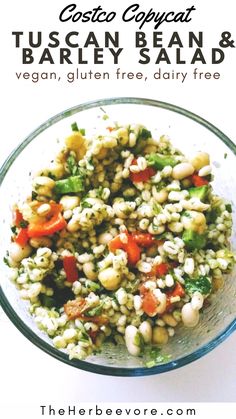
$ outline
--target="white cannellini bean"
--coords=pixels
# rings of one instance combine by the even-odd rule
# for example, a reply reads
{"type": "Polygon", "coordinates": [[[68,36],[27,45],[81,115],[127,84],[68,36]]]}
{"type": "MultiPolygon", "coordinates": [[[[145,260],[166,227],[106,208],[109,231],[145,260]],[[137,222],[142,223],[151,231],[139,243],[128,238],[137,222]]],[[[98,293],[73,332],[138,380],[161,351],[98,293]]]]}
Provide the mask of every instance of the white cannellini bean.
{"type": "Polygon", "coordinates": [[[210,164],[210,161],[209,154],[205,152],[198,152],[190,161],[196,171],[200,170],[201,168],[210,164]]]}
{"type": "Polygon", "coordinates": [[[199,320],[199,311],[193,308],[191,303],[186,303],[182,308],[182,313],[181,311],[183,324],[187,327],[194,327],[198,324],[199,320]]]}
{"type": "Polygon", "coordinates": [[[105,289],[110,290],[116,290],[118,287],[121,281],[121,277],[120,272],[111,267],[109,267],[99,272],[98,277],[99,280],[105,289]]]}
{"type": "Polygon", "coordinates": [[[192,164],[187,162],[183,162],[185,163],[180,163],[176,165],[173,169],[172,173],[172,177],[177,180],[181,180],[193,174],[194,172],[194,168],[192,164]]]}
{"type": "Polygon", "coordinates": [[[78,206],[80,202],[80,198],[76,196],[73,196],[65,195],[60,199],[60,203],[62,206],[64,211],[69,210],[71,210],[78,206]]]}
{"type": "Polygon", "coordinates": [[[192,275],[194,271],[194,259],[192,258],[186,258],[185,261],[184,266],[183,268],[185,273],[189,275],[192,275]]]}
{"type": "Polygon", "coordinates": [[[152,328],[149,322],[148,321],[144,321],[140,324],[139,329],[139,330],[143,338],[145,343],[150,343],[152,340],[152,328]]]}
{"type": "Polygon", "coordinates": [[[200,310],[202,308],[204,300],[203,296],[199,291],[195,291],[193,295],[191,301],[191,305],[194,310],[200,310]]]}
{"type": "Polygon", "coordinates": [[[98,275],[96,271],[95,270],[95,266],[93,262],[87,262],[83,264],[83,271],[85,275],[88,279],[93,281],[96,280],[98,275]]]}
{"type": "Polygon", "coordinates": [[[208,165],[203,167],[199,170],[198,175],[201,176],[207,176],[211,173],[212,169],[210,165],[208,165]]]}
{"type": "Polygon", "coordinates": [[[11,259],[15,262],[19,262],[25,258],[26,258],[31,254],[32,248],[28,245],[24,246],[20,246],[20,245],[14,242],[10,244],[9,249],[9,255],[11,259]]]}
{"type": "Polygon", "coordinates": [[[140,347],[135,344],[138,339],[137,338],[137,334],[139,333],[138,329],[134,326],[132,325],[130,325],[126,327],[125,332],[125,341],[127,349],[130,354],[134,356],[138,356],[139,355],[141,350],[140,347]]]}

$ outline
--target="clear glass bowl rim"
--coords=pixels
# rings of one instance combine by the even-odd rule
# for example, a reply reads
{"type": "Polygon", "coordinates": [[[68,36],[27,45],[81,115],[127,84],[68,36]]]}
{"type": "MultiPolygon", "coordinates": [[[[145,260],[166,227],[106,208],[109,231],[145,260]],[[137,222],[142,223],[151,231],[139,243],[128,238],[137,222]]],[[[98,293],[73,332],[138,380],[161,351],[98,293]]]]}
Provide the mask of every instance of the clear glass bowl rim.
{"type": "MultiPolygon", "coordinates": [[[[69,360],[68,355],[51,346],[32,331],[21,319],[16,313],[6,297],[1,286],[0,286],[0,304],[4,311],[11,321],[16,327],[28,340],[48,354],[61,361],[74,367],[87,371],[104,375],[119,376],[141,376],[159,374],[179,368],[192,362],[200,358],[215,348],[236,330],[236,317],[225,329],[225,330],[209,342],[190,354],[174,361],[171,361],[165,364],[155,366],[151,368],[140,367],[136,368],[118,368],[91,363],[86,361],[74,360],[69,360]]],[[[161,101],[151,99],[134,97],[116,97],[112,98],[108,98],[87,102],[70,108],[61,112],[50,118],[31,133],[27,137],[8,157],[0,169],[0,186],[3,181],[6,174],[14,161],[25,147],[35,139],[35,138],[49,127],[61,120],[80,112],[99,107],[110,105],[125,104],[150,106],[168,110],[182,115],[192,120],[206,128],[214,134],[236,155],[236,146],[225,134],[212,124],[198,115],[178,106],[161,101]]]]}

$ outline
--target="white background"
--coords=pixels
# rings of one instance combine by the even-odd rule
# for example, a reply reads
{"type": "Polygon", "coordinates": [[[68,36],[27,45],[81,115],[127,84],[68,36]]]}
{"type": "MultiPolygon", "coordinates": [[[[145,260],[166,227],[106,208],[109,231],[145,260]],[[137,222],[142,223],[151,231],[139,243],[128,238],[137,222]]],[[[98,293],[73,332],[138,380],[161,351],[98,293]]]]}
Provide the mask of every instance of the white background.
{"type": "MultiPolygon", "coordinates": [[[[121,81],[79,81],[72,84],[46,81],[33,84],[30,80],[18,81],[15,76],[15,72],[28,71],[54,71],[67,72],[79,66],[28,66],[20,66],[20,51],[15,49],[11,31],[42,31],[46,34],[53,30],[68,32],[74,30],[86,33],[92,30],[100,36],[104,30],[120,30],[123,46],[129,48],[133,41],[133,32],[139,28],[134,24],[121,24],[119,19],[107,26],[75,23],[61,24],[58,19],[59,12],[68,2],[60,0],[55,2],[45,1],[15,0],[1,6],[1,27],[3,31],[1,37],[1,114],[0,161],[15,147],[34,129],[48,118],[60,111],[85,101],[109,96],[140,96],[166,101],[183,107],[202,116],[214,124],[234,141],[236,137],[234,96],[236,92],[235,72],[236,54],[234,49],[226,50],[225,64],[217,66],[206,65],[197,67],[205,71],[222,73],[220,80],[194,81],[189,79],[184,83],[177,81],[155,81],[150,78],[145,82],[137,80],[121,81]]],[[[0,319],[1,330],[0,391],[2,402],[9,406],[31,403],[35,405],[57,402],[137,401],[196,402],[236,401],[236,359],[235,352],[236,338],[235,334],[211,353],[194,363],[178,370],[158,376],[135,378],[120,378],[106,377],[80,371],[58,362],[35,347],[21,335],[2,312],[0,319]]],[[[157,1],[139,1],[145,11],[152,7],[156,10],[183,10],[194,3],[197,9],[190,24],[164,24],[158,29],[166,34],[177,30],[185,37],[188,30],[204,31],[206,51],[219,42],[220,34],[225,30],[231,31],[235,38],[234,1],[230,0],[224,3],[199,0],[157,1]]],[[[123,52],[120,67],[125,71],[142,71],[150,75],[155,71],[155,65],[137,66],[137,51],[123,52]]],[[[104,9],[122,11],[133,2],[119,1],[119,5],[111,1],[96,1],[78,1],[78,9],[88,10],[100,4],[104,9]]],[[[188,65],[178,67],[174,63],[166,67],[176,71],[192,71],[194,66],[188,65]]],[[[97,71],[115,71],[107,55],[106,64],[97,67],[97,71]]],[[[79,71],[87,71],[95,67],[91,64],[87,66],[81,66],[79,71]]],[[[149,23],[142,30],[151,33],[154,27],[149,23]]]]}

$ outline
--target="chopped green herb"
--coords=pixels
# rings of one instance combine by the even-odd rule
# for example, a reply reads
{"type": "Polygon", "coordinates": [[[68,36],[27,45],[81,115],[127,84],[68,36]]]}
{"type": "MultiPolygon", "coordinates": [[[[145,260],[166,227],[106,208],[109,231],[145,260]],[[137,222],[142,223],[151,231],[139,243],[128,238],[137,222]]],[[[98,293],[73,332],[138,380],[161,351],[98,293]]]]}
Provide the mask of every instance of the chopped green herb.
{"type": "Polygon", "coordinates": [[[139,347],[140,347],[141,351],[143,351],[145,343],[144,344],[144,340],[142,334],[139,332],[137,332],[134,338],[134,344],[139,347]]]}
{"type": "Polygon", "coordinates": [[[76,122],[75,122],[71,124],[71,127],[72,131],[79,131],[78,126],[76,122]]]}
{"type": "Polygon", "coordinates": [[[71,175],[77,175],[78,173],[78,165],[76,160],[74,156],[72,155],[70,155],[67,159],[67,166],[69,171],[71,175]]]}
{"type": "Polygon", "coordinates": [[[141,128],[139,132],[137,137],[137,141],[141,140],[139,139],[143,140],[146,140],[153,137],[152,136],[152,135],[150,131],[145,128],[141,128]]]}
{"type": "Polygon", "coordinates": [[[216,221],[217,217],[219,217],[221,215],[221,211],[219,207],[214,207],[216,208],[212,208],[210,211],[206,212],[206,217],[207,223],[214,223],[216,221]]]}
{"type": "Polygon", "coordinates": [[[16,226],[12,226],[11,229],[12,233],[15,234],[17,233],[17,227],[16,226]]]}
{"type": "Polygon", "coordinates": [[[155,202],[154,201],[153,207],[153,211],[155,215],[161,214],[159,213],[163,210],[162,209],[161,205],[155,202]]]}
{"type": "Polygon", "coordinates": [[[4,264],[8,266],[9,268],[10,266],[10,265],[8,260],[5,256],[3,259],[4,264]]]}
{"type": "Polygon", "coordinates": [[[86,199],[83,199],[80,204],[82,208],[92,208],[92,206],[89,202],[88,203],[86,199]]]}
{"type": "Polygon", "coordinates": [[[49,308],[55,307],[56,305],[55,299],[52,297],[48,296],[44,294],[39,294],[39,299],[42,306],[49,308]]]}
{"type": "Polygon", "coordinates": [[[150,131],[149,131],[145,128],[141,128],[138,134],[137,139],[136,145],[134,149],[135,153],[137,154],[141,152],[146,145],[147,143],[147,139],[152,137],[152,135],[150,131]]]}
{"type": "Polygon", "coordinates": [[[79,129],[79,133],[80,132],[82,136],[86,136],[85,135],[86,132],[84,128],[80,128],[82,129],[79,129]]]}
{"type": "Polygon", "coordinates": [[[145,364],[146,367],[149,368],[153,367],[159,364],[167,363],[171,358],[171,355],[163,354],[161,354],[161,349],[156,347],[150,347],[150,346],[145,348],[144,356],[145,364]]]}
{"type": "Polygon", "coordinates": [[[102,314],[103,306],[103,304],[99,304],[99,305],[85,312],[85,315],[89,317],[91,317],[98,316],[102,314]]]}
{"type": "Polygon", "coordinates": [[[85,283],[85,287],[90,291],[95,292],[99,290],[101,289],[99,288],[101,288],[99,284],[95,282],[90,280],[86,280],[85,283]]]}
{"type": "Polygon", "coordinates": [[[224,153],[224,158],[225,160],[228,156],[228,154],[226,153],[224,153]]]}
{"type": "Polygon", "coordinates": [[[23,220],[21,222],[20,220],[19,226],[22,228],[27,228],[27,227],[29,223],[27,222],[29,221],[23,220]]]}
{"type": "Polygon", "coordinates": [[[230,204],[226,204],[225,206],[226,210],[230,213],[232,213],[232,205],[230,204]]]}
{"type": "Polygon", "coordinates": [[[37,197],[37,193],[34,191],[32,191],[31,197],[32,201],[36,199],[37,197]]]}
{"type": "Polygon", "coordinates": [[[185,283],[184,286],[187,293],[191,296],[194,292],[198,291],[202,294],[204,295],[208,295],[211,291],[212,287],[211,283],[208,277],[204,276],[202,276],[196,279],[185,279],[185,283]]]}

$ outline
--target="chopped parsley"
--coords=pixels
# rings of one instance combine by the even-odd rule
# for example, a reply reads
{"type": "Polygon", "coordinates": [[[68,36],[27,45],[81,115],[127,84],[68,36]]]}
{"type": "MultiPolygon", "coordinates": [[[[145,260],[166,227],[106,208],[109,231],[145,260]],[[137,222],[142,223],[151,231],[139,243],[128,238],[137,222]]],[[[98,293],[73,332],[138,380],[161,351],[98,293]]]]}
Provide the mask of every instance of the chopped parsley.
{"type": "Polygon", "coordinates": [[[204,276],[202,276],[198,278],[194,280],[194,279],[191,280],[187,278],[186,280],[185,278],[185,289],[187,293],[191,296],[194,292],[198,291],[203,295],[207,295],[211,292],[212,286],[210,281],[208,277],[204,276]]]}
{"type": "Polygon", "coordinates": [[[163,354],[161,354],[161,349],[156,347],[149,347],[151,346],[145,348],[144,356],[145,364],[145,365],[147,368],[151,368],[159,364],[167,363],[171,358],[171,355],[163,354]]]}

